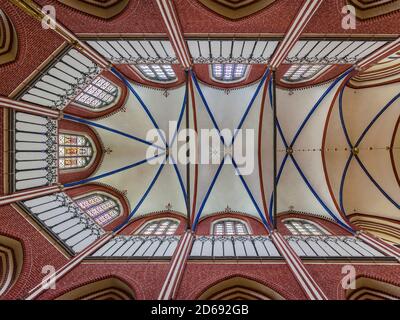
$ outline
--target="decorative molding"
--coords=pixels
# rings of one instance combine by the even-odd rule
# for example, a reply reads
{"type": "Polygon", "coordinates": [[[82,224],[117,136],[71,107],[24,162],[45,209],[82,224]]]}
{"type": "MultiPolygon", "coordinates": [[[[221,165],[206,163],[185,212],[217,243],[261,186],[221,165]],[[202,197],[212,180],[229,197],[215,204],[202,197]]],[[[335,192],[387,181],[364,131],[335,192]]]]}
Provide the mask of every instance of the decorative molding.
{"type": "Polygon", "coordinates": [[[198,0],[205,6],[210,10],[226,18],[234,20],[244,18],[250,15],[257,13],[266,8],[270,5],[276,1],[274,0],[198,0]]]}
{"type": "Polygon", "coordinates": [[[18,51],[18,43],[17,34],[15,29],[11,21],[5,13],[0,8],[0,65],[12,62],[16,59],[18,51]]]}
{"type": "Polygon", "coordinates": [[[122,12],[126,8],[129,3],[129,0],[101,0],[103,1],[97,0],[58,0],[59,2],[75,9],[94,16],[105,19],[110,19],[122,12]]]}
{"type": "Polygon", "coordinates": [[[356,7],[356,18],[363,20],[378,17],[392,13],[396,11],[400,10],[400,0],[380,0],[376,1],[364,0],[348,0],[348,3],[356,7]]]}

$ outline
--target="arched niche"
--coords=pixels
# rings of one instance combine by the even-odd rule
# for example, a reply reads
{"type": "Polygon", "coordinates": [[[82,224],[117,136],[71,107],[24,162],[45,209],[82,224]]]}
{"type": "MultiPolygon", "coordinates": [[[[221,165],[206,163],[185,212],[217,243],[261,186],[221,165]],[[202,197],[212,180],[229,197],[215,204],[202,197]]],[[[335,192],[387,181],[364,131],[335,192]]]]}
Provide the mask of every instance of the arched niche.
{"type": "Polygon", "coordinates": [[[370,278],[364,277],[358,277],[355,282],[355,288],[350,288],[346,290],[346,299],[349,300],[400,300],[400,287],[386,282],[370,278]]]}
{"type": "Polygon", "coordinates": [[[97,0],[60,0],[58,1],[68,6],[91,15],[99,17],[105,19],[109,19],[117,15],[123,11],[129,3],[129,0],[105,0],[101,1],[97,0]]]}
{"type": "Polygon", "coordinates": [[[18,44],[17,33],[11,21],[5,13],[0,8],[0,65],[8,63],[13,61],[17,58],[18,44]]]}
{"type": "Polygon", "coordinates": [[[81,286],[70,291],[56,298],[56,300],[134,300],[134,292],[131,287],[124,282],[117,278],[113,277],[97,281],[81,286]]]}
{"type": "Polygon", "coordinates": [[[18,278],[21,272],[23,264],[23,250],[22,246],[20,242],[11,238],[1,235],[0,236],[0,297],[2,296],[11,288],[18,278]]]}
{"type": "Polygon", "coordinates": [[[200,300],[284,300],[284,298],[278,293],[272,289],[257,281],[238,276],[224,280],[217,283],[212,286],[203,292],[198,298],[200,300]]]}

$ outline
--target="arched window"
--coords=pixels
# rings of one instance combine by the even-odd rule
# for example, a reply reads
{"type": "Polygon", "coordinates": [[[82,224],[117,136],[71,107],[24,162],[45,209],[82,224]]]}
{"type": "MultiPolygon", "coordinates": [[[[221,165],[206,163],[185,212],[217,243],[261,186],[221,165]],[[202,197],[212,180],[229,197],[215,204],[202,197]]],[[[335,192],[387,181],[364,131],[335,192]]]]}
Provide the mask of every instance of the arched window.
{"type": "Polygon", "coordinates": [[[115,200],[103,194],[95,193],[75,200],[76,204],[97,223],[101,226],[104,226],[109,223],[113,220],[120,215],[121,211],[120,206],[115,200]]]}
{"type": "Polygon", "coordinates": [[[248,229],[245,223],[235,220],[223,220],[217,222],[213,224],[213,234],[216,235],[226,235],[230,236],[239,235],[248,235],[249,233],[248,229]]]}
{"type": "Polygon", "coordinates": [[[93,109],[101,109],[108,106],[115,101],[118,94],[118,88],[110,82],[103,77],[99,76],[92,81],[90,85],[89,85],[75,98],[74,102],[80,105],[93,109]]]}
{"type": "Polygon", "coordinates": [[[87,137],[82,135],[66,134],[59,134],[59,169],[85,168],[90,162],[94,154],[94,150],[92,144],[87,137]]]}
{"type": "Polygon", "coordinates": [[[302,65],[294,64],[287,70],[283,77],[283,81],[294,83],[299,82],[303,82],[311,80],[315,78],[323,72],[328,68],[331,66],[323,65],[316,65],[308,64],[302,65]]]}
{"type": "Polygon", "coordinates": [[[171,65],[147,64],[149,65],[141,64],[136,66],[136,67],[140,72],[142,75],[142,77],[151,81],[160,82],[171,82],[176,81],[177,77],[171,65]]]}
{"type": "Polygon", "coordinates": [[[152,221],[145,225],[145,227],[138,233],[141,235],[174,235],[178,227],[179,223],[178,221],[169,219],[164,219],[160,220],[156,220],[152,221]]]}
{"type": "Polygon", "coordinates": [[[212,79],[218,82],[238,82],[244,79],[245,77],[248,66],[244,64],[212,64],[212,79]]]}
{"type": "Polygon", "coordinates": [[[317,235],[326,235],[326,233],[315,225],[306,221],[300,220],[296,220],[292,219],[290,220],[286,220],[284,223],[285,225],[288,229],[293,235],[310,235],[308,236],[317,235]]]}

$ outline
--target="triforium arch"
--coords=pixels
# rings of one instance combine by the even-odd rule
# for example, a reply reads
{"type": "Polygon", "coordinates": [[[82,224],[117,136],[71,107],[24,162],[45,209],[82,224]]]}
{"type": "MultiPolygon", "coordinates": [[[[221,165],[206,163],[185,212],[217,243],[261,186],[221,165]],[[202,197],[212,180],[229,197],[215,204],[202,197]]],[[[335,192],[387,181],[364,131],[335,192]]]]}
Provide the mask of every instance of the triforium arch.
{"type": "Polygon", "coordinates": [[[215,283],[210,286],[197,297],[200,300],[286,300],[283,296],[275,290],[255,280],[241,276],[234,276],[227,279],[222,280],[215,283]]]}
{"type": "Polygon", "coordinates": [[[56,300],[135,300],[135,295],[134,290],[125,282],[116,277],[111,277],[96,281],[80,286],[69,291],[56,298],[56,300]]]}
{"type": "Polygon", "coordinates": [[[17,280],[23,266],[23,259],[24,255],[22,246],[20,242],[16,240],[0,234],[0,298],[7,293],[7,292],[13,285],[17,280]]]}
{"type": "Polygon", "coordinates": [[[360,276],[355,279],[354,284],[354,288],[350,288],[345,291],[345,296],[347,300],[400,300],[400,286],[379,279],[375,279],[370,277],[364,276],[360,276]]]}

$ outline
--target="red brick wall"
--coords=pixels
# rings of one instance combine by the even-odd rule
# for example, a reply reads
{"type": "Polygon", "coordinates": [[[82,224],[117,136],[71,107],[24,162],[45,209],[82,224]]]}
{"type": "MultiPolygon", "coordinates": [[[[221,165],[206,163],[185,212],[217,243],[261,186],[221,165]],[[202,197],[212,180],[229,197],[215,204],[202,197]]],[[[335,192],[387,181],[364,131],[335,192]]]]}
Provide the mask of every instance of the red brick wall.
{"type": "Polygon", "coordinates": [[[166,33],[165,27],[162,21],[162,17],[157,5],[156,1],[130,0],[129,3],[121,13],[109,19],[103,19],[82,12],[60,3],[55,0],[38,0],[37,3],[41,5],[52,5],[56,8],[57,18],[62,24],[75,33],[89,33],[96,34],[103,33],[108,34],[113,33],[117,34],[132,33],[140,34],[143,33],[166,33]]]}
{"type": "Polygon", "coordinates": [[[305,299],[304,293],[285,264],[244,264],[232,263],[228,264],[212,263],[189,263],[186,267],[176,299],[185,299],[189,300],[196,299],[203,292],[217,283],[232,277],[241,276],[261,283],[277,292],[287,299],[305,299]]]}
{"type": "MultiPolygon", "coordinates": [[[[342,274],[342,268],[344,264],[324,264],[316,265],[307,263],[306,268],[319,285],[323,291],[328,297],[330,299],[345,299],[345,291],[342,287],[341,282],[343,277],[348,273],[342,274]]],[[[349,265],[353,265],[355,268],[357,278],[363,276],[400,286],[399,267],[398,265],[379,265],[376,263],[367,265],[363,265],[348,263],[349,265]]]]}
{"type": "Polygon", "coordinates": [[[0,66],[0,74],[1,78],[0,85],[0,95],[7,96],[32,73],[60,46],[64,43],[63,39],[50,29],[46,30],[41,27],[41,23],[32,18],[26,14],[7,0],[0,0],[0,7],[8,16],[12,22],[16,30],[18,39],[18,52],[17,59],[13,62],[0,66]]]}
{"type": "Polygon", "coordinates": [[[2,133],[0,136],[0,151],[1,149],[0,158],[0,195],[4,195],[5,194],[4,185],[4,176],[5,178],[4,171],[4,157],[9,155],[5,152],[4,137],[3,132],[4,134],[4,114],[5,110],[1,108],[0,111],[0,132],[2,133]]]}
{"type": "Polygon", "coordinates": [[[42,274],[42,267],[46,265],[54,266],[57,269],[66,263],[69,260],[59,251],[20,214],[12,206],[9,205],[0,207],[0,234],[14,239],[20,241],[23,248],[23,265],[21,273],[16,282],[2,299],[21,299],[44,278],[48,274],[42,274]]]}
{"type": "Polygon", "coordinates": [[[41,295],[38,299],[53,299],[63,294],[86,284],[111,277],[115,277],[124,282],[133,289],[135,299],[141,300],[146,299],[151,300],[155,300],[158,296],[169,268],[169,263],[148,263],[144,262],[143,264],[127,263],[123,263],[83,264],[74,269],[58,282],[55,290],[48,290],[41,295]]]}

